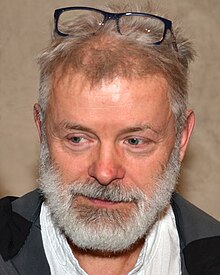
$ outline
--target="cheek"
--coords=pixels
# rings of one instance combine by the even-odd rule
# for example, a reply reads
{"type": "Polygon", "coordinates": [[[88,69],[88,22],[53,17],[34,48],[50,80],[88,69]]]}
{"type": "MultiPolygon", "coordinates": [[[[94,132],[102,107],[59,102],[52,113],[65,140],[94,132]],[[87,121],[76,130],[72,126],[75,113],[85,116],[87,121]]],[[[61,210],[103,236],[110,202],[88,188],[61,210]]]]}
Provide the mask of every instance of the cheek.
{"type": "Polygon", "coordinates": [[[147,196],[151,197],[152,195],[158,187],[158,180],[164,172],[166,168],[170,158],[175,142],[175,138],[170,138],[170,140],[158,147],[152,155],[147,156],[139,158],[127,158],[125,162],[126,168],[126,172],[127,182],[131,182],[131,184],[135,185],[143,191],[147,196]]]}
{"type": "Polygon", "coordinates": [[[165,159],[159,158],[157,155],[146,158],[138,159],[126,161],[124,162],[126,166],[126,175],[124,181],[125,184],[129,184],[130,187],[137,187],[143,191],[147,196],[151,196],[154,191],[155,191],[158,180],[157,180],[159,175],[160,176],[164,169],[166,162],[167,164],[167,159],[165,159]]]}
{"type": "Polygon", "coordinates": [[[75,158],[74,160],[63,157],[64,158],[56,159],[56,163],[61,173],[61,178],[62,176],[63,183],[67,183],[67,184],[73,181],[77,181],[81,180],[85,181],[88,177],[88,165],[84,162],[86,161],[80,161],[80,160],[75,158]]]}
{"type": "Polygon", "coordinates": [[[59,144],[58,146],[54,144],[49,148],[50,151],[52,163],[53,164],[57,167],[60,173],[62,180],[65,185],[65,183],[67,184],[72,181],[82,180],[86,180],[88,177],[88,169],[89,163],[88,158],[82,155],[75,156],[73,157],[70,153],[65,151],[59,144]]]}

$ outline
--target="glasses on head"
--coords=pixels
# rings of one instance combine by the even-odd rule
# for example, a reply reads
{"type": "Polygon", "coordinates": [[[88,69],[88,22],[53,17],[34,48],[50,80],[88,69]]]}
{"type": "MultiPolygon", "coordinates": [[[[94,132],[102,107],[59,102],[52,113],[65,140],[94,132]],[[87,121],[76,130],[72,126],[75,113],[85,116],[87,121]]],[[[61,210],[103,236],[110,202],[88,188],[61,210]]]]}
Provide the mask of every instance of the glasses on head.
{"type": "Polygon", "coordinates": [[[135,31],[138,33],[145,33],[147,38],[148,44],[159,45],[165,39],[168,29],[172,35],[172,23],[170,20],[154,15],[145,13],[137,12],[113,13],[107,12],[97,9],[89,7],[65,7],[67,8],[56,9],[54,13],[55,33],[61,36],[72,36],[75,34],[71,32],[71,26],[76,26],[81,21],[82,17],[86,19],[95,18],[95,23],[92,28],[91,33],[95,33],[99,30],[110,20],[114,20],[116,24],[117,31],[122,35],[130,35],[128,34],[135,31]]]}

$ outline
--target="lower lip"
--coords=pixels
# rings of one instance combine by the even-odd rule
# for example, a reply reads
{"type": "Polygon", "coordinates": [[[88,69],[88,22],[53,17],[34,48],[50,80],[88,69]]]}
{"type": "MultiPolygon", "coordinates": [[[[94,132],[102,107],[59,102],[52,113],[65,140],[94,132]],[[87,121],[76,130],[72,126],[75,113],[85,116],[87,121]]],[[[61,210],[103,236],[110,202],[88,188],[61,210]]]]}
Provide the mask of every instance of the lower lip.
{"type": "Polygon", "coordinates": [[[96,199],[89,199],[89,201],[98,206],[111,206],[121,203],[119,202],[114,202],[102,200],[96,199]]]}

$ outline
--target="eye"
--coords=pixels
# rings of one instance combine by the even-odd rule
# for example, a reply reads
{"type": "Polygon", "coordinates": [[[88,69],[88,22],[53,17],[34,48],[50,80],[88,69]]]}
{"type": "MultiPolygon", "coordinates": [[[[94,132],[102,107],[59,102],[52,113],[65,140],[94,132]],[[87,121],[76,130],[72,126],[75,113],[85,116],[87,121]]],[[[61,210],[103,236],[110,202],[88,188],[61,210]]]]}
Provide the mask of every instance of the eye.
{"type": "Polygon", "coordinates": [[[70,140],[72,143],[77,144],[84,142],[82,141],[85,140],[85,139],[79,136],[73,136],[75,137],[71,137],[70,140]]]}
{"type": "Polygon", "coordinates": [[[67,136],[67,145],[71,150],[76,151],[86,150],[88,149],[95,144],[95,142],[94,138],[88,136],[88,135],[80,133],[74,133],[76,134],[71,134],[67,136]]]}
{"type": "Polygon", "coordinates": [[[70,145],[78,147],[84,147],[90,144],[90,139],[88,139],[88,138],[81,135],[71,135],[73,136],[68,137],[68,141],[70,145]]]}
{"type": "Polygon", "coordinates": [[[134,138],[129,138],[127,141],[128,144],[136,146],[143,143],[143,140],[139,139],[140,138],[132,137],[134,138]]]}
{"type": "Polygon", "coordinates": [[[147,152],[151,151],[154,147],[155,142],[152,140],[148,138],[144,137],[130,136],[132,137],[127,137],[124,141],[124,143],[127,147],[128,150],[132,152],[147,152]]]}

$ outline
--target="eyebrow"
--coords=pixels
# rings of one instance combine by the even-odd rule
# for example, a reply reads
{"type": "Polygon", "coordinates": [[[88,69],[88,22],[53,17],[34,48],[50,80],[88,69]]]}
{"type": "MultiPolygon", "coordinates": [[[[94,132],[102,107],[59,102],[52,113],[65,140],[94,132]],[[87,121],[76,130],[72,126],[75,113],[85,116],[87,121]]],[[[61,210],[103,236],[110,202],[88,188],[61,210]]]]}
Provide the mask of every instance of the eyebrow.
{"type": "Polygon", "coordinates": [[[159,134],[159,131],[156,130],[151,126],[147,124],[142,124],[132,127],[128,127],[124,129],[123,128],[120,132],[120,134],[125,134],[131,132],[142,132],[148,130],[150,130],[157,134],[159,134]]]}
{"type": "MultiPolygon", "coordinates": [[[[82,125],[77,123],[64,120],[65,121],[60,122],[57,127],[58,129],[65,128],[63,129],[68,131],[72,130],[77,130],[92,133],[94,134],[94,130],[93,129],[82,125]]],[[[158,131],[151,126],[147,124],[140,124],[133,127],[128,127],[123,129],[119,132],[119,136],[120,135],[132,132],[142,132],[148,130],[150,130],[157,134],[159,134],[160,131],[158,131]]]]}
{"type": "Polygon", "coordinates": [[[76,123],[64,120],[65,121],[60,122],[57,127],[57,128],[61,129],[59,128],[64,128],[64,130],[76,130],[88,132],[92,133],[94,132],[91,128],[83,126],[83,125],[76,123]]]}

